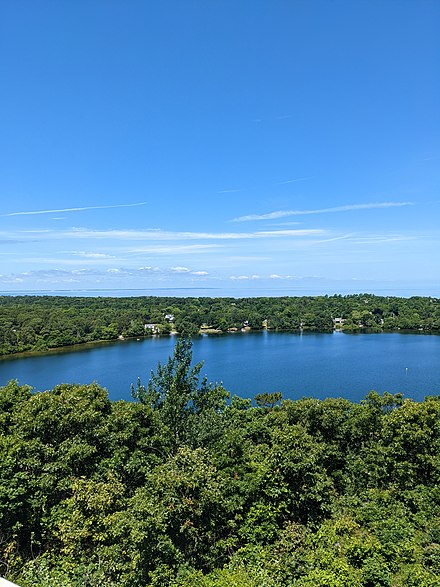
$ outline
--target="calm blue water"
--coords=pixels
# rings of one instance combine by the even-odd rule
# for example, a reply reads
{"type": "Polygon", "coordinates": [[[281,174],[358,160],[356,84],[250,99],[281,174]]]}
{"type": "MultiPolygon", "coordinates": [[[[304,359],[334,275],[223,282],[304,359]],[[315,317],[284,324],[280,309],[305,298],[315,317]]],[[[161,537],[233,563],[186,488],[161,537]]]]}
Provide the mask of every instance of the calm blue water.
{"type": "MultiPolygon", "coordinates": [[[[194,361],[204,360],[203,374],[211,381],[222,381],[227,390],[244,397],[250,397],[263,392],[282,391],[285,398],[298,398],[303,396],[326,397],[345,397],[357,402],[373,389],[379,392],[402,393],[415,399],[422,399],[426,395],[440,395],[440,336],[392,333],[351,335],[341,333],[319,334],[268,333],[264,332],[216,336],[203,336],[193,340],[194,361]]],[[[0,386],[12,379],[18,379],[21,384],[30,384],[37,390],[49,389],[60,383],[72,382],[89,383],[95,380],[108,389],[110,400],[131,399],[130,384],[136,383],[138,375],[146,384],[151,369],[155,370],[159,361],[164,362],[172,352],[175,342],[174,336],[121,342],[86,348],[73,352],[65,352],[35,357],[0,360],[0,386]]]]}

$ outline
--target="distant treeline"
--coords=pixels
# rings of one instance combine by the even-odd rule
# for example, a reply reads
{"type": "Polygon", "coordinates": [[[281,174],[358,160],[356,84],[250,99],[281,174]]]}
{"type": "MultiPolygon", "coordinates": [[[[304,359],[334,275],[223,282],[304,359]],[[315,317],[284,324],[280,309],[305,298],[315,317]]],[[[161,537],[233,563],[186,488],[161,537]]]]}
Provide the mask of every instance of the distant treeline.
{"type": "Polygon", "coordinates": [[[359,405],[344,399],[281,401],[280,394],[261,394],[254,402],[234,396],[230,402],[224,389],[199,378],[201,364],[191,367],[191,345],[182,337],[168,363],[161,365],[145,387],[140,381],[133,389],[134,402],[111,402],[100,385],[62,385],[38,394],[14,381],[0,389],[0,574],[25,587],[437,587],[440,583],[440,400],[434,396],[417,403],[397,395],[370,393],[359,405]]]}
{"type": "Polygon", "coordinates": [[[425,297],[400,298],[396,297],[382,297],[369,294],[347,295],[290,297],[224,298],[133,297],[127,298],[44,296],[0,296],[0,356],[27,351],[40,351],[63,346],[102,340],[115,340],[119,337],[141,337],[159,333],[166,334],[172,331],[187,335],[194,335],[202,331],[229,332],[242,329],[259,330],[265,328],[278,331],[329,331],[335,328],[351,331],[366,329],[378,331],[400,329],[440,332],[440,299],[425,297]]]}

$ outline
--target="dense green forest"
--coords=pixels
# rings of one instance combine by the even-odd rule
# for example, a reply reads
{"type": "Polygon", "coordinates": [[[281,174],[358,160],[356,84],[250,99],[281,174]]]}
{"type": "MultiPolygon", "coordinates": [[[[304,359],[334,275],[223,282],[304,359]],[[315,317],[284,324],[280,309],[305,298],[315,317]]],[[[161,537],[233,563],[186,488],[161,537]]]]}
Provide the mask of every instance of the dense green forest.
{"type": "Polygon", "coordinates": [[[329,331],[335,328],[351,331],[366,329],[377,331],[398,329],[419,330],[426,332],[440,332],[440,299],[425,297],[400,298],[375,296],[370,294],[344,295],[310,297],[208,298],[142,297],[125,298],[41,296],[0,296],[0,356],[23,352],[41,352],[52,348],[103,340],[115,340],[119,337],[141,337],[159,333],[166,334],[175,331],[181,334],[194,335],[200,332],[230,332],[243,329],[259,330],[265,328],[282,331],[290,330],[329,331]]]}
{"type": "Polygon", "coordinates": [[[279,394],[263,394],[251,400],[228,396],[224,388],[200,378],[201,364],[192,365],[191,342],[183,337],[177,342],[173,356],[146,380],[132,386],[134,402],[111,402],[99,384],[58,386],[40,394],[13,381],[0,390],[0,573],[24,587],[438,587],[440,577],[440,397],[428,397],[420,404],[396,395],[371,393],[359,404],[342,399],[283,401],[279,394]]]}

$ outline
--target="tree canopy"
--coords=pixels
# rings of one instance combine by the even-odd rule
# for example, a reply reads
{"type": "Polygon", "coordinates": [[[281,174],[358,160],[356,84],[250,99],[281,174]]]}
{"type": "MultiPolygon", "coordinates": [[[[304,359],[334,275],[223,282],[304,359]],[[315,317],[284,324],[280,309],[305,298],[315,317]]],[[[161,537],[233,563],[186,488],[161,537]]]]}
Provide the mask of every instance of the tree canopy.
{"type": "Polygon", "coordinates": [[[369,393],[360,404],[337,398],[284,400],[277,394],[262,394],[254,402],[234,396],[229,402],[223,387],[199,378],[201,364],[193,365],[190,340],[181,339],[167,363],[158,366],[146,385],[134,386],[135,402],[111,402],[100,385],[61,385],[39,394],[13,381],[0,389],[0,574],[24,587],[68,587],[72,586],[173,587],[435,587],[440,582],[440,400],[434,396],[417,403],[398,395],[369,393]]]}

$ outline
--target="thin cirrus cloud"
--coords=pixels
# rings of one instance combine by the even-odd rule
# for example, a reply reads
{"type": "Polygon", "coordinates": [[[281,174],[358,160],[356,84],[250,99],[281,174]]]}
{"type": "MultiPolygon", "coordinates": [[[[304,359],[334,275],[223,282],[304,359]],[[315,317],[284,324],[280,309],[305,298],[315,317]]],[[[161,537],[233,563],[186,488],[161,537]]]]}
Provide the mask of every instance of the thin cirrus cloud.
{"type": "Polygon", "coordinates": [[[211,240],[218,240],[222,241],[229,240],[258,239],[292,237],[310,237],[324,235],[325,231],[320,229],[265,230],[246,232],[197,232],[175,231],[166,231],[159,229],[147,229],[143,230],[129,229],[101,229],[73,228],[66,230],[29,230],[10,233],[2,232],[0,236],[8,239],[19,238],[23,241],[36,240],[40,241],[47,240],[63,240],[70,239],[99,240],[105,239],[129,241],[186,241],[197,240],[202,241],[211,240]]]}
{"type": "Polygon", "coordinates": [[[271,230],[246,232],[230,232],[226,233],[218,232],[197,232],[165,231],[158,229],[136,230],[100,230],[74,229],[70,231],[63,231],[55,234],[60,238],[79,238],[100,239],[105,238],[129,240],[151,240],[162,241],[195,240],[233,240],[288,237],[302,237],[322,235],[325,231],[320,229],[271,230]]]}
{"type": "Polygon", "coordinates": [[[311,178],[309,177],[298,177],[300,178],[291,179],[283,181],[271,182],[270,184],[266,184],[257,186],[248,186],[241,188],[225,188],[217,191],[216,194],[224,194],[233,193],[258,189],[262,187],[266,187],[278,185],[283,185],[295,183],[305,181],[311,178]]]}
{"type": "Polygon", "coordinates": [[[236,193],[242,191],[241,189],[221,189],[223,190],[219,190],[215,193],[219,194],[236,193]]]}
{"type": "Polygon", "coordinates": [[[57,213],[77,212],[80,211],[95,210],[115,208],[130,207],[143,206],[147,204],[147,202],[137,202],[139,203],[123,204],[107,205],[95,206],[79,207],[59,209],[53,209],[30,211],[21,211],[8,213],[4,214],[0,214],[1,217],[8,217],[26,215],[37,215],[57,213]]]}
{"type": "Polygon", "coordinates": [[[115,259],[114,255],[111,255],[104,253],[89,252],[83,251],[73,251],[72,254],[83,258],[92,259],[115,259]]]}
{"type": "Polygon", "coordinates": [[[220,249],[223,245],[215,244],[205,244],[183,245],[175,245],[151,245],[144,247],[122,249],[125,253],[132,255],[161,254],[165,255],[176,254],[191,254],[208,253],[214,250],[220,249]]]}
{"type": "Polygon", "coordinates": [[[382,202],[378,203],[354,204],[327,208],[302,210],[281,210],[263,214],[253,214],[242,216],[232,219],[232,222],[240,222],[264,220],[270,220],[292,216],[308,215],[328,213],[349,212],[347,211],[363,210],[409,206],[414,204],[413,202],[382,202]]]}
{"type": "Polygon", "coordinates": [[[283,185],[295,183],[305,181],[311,178],[307,177],[301,177],[299,178],[291,179],[283,181],[277,182],[277,185],[283,185]]]}
{"type": "Polygon", "coordinates": [[[228,278],[233,281],[240,281],[257,280],[261,279],[280,280],[298,280],[303,278],[297,276],[291,275],[282,275],[273,273],[267,276],[264,276],[256,274],[248,275],[232,275],[228,278]]]}
{"type": "Polygon", "coordinates": [[[427,236],[428,235],[414,235],[392,234],[385,234],[381,235],[360,235],[357,237],[353,237],[352,241],[356,244],[377,244],[393,242],[411,241],[418,240],[427,236]]]}

